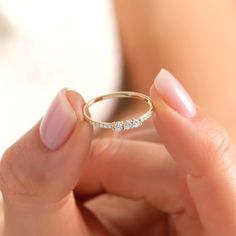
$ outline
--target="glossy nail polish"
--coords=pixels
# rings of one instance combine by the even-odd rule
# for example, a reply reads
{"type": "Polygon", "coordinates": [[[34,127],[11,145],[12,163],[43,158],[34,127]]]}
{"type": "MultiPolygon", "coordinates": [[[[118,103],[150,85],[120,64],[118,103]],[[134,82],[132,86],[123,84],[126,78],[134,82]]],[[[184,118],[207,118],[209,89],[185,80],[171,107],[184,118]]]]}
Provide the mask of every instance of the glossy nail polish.
{"type": "Polygon", "coordinates": [[[196,112],[196,108],[191,98],[184,88],[172,74],[166,70],[162,69],[159,73],[155,79],[154,84],[155,88],[159,95],[166,103],[180,114],[185,117],[186,117],[190,118],[195,116],[196,112]]]}
{"type": "Polygon", "coordinates": [[[66,93],[66,89],[65,89],[58,93],[58,94],[53,101],[50,106],[46,114],[42,120],[40,126],[40,136],[41,140],[46,147],[51,150],[56,150],[66,142],[70,135],[73,130],[77,120],[77,118],[76,114],[67,98],[66,93]]]}

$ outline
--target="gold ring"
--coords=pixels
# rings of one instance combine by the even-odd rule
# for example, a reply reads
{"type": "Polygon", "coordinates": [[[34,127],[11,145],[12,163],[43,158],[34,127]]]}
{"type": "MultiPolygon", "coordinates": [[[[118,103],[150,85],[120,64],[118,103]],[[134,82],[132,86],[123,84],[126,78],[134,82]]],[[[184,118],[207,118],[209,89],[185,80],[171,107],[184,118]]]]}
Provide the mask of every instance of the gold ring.
{"type": "Polygon", "coordinates": [[[114,131],[119,131],[126,130],[134,128],[141,126],[144,121],[148,119],[153,115],[154,109],[153,105],[150,98],[142,93],[126,91],[117,91],[119,92],[115,92],[96,97],[92,99],[85,104],[83,108],[83,112],[85,119],[86,120],[91,124],[96,127],[107,129],[111,129],[114,131]],[[133,98],[145,101],[149,106],[149,108],[147,112],[142,115],[138,117],[136,117],[122,121],[105,122],[96,120],[92,118],[89,111],[89,107],[98,102],[104,100],[111,99],[113,98],[133,98]]]}

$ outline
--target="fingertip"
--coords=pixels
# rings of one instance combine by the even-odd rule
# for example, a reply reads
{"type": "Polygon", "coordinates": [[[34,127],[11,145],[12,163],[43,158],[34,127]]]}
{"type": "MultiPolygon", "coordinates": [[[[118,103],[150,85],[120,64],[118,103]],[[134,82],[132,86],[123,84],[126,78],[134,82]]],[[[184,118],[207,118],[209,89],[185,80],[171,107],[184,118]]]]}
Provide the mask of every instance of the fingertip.
{"type": "Polygon", "coordinates": [[[155,86],[153,84],[150,89],[150,97],[152,101],[154,108],[156,112],[157,113],[158,113],[164,110],[168,109],[168,105],[165,102],[159,95],[156,90],[155,86]]]}
{"type": "Polygon", "coordinates": [[[189,118],[195,117],[196,111],[195,105],[190,95],[186,90],[180,83],[171,73],[164,69],[162,69],[158,74],[155,79],[153,83],[152,91],[154,95],[157,94],[161,97],[162,100],[166,102],[169,106],[177,112],[184,117],[189,118]],[[153,92],[155,91],[156,93],[153,92]]]}
{"type": "Polygon", "coordinates": [[[82,109],[85,102],[84,101],[83,97],[77,92],[73,90],[67,90],[65,93],[66,96],[71,106],[75,112],[77,117],[79,120],[83,120],[84,119],[82,109]]]}

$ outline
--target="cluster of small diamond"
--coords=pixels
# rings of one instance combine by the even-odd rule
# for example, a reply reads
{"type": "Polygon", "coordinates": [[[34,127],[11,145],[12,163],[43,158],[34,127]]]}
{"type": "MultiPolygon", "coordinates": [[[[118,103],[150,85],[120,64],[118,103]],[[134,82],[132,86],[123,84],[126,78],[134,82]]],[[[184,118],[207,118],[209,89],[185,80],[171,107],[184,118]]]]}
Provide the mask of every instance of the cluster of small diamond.
{"type": "Polygon", "coordinates": [[[126,130],[134,128],[136,128],[142,125],[142,123],[141,119],[137,118],[132,118],[134,119],[131,119],[123,121],[115,121],[111,124],[113,124],[112,130],[113,128],[113,131],[119,131],[126,130]]]}
{"type": "Polygon", "coordinates": [[[142,116],[140,118],[142,122],[148,119],[153,115],[153,111],[150,111],[148,112],[142,116]]]}
{"type": "Polygon", "coordinates": [[[138,118],[134,118],[123,121],[115,121],[111,123],[105,122],[90,121],[91,124],[95,127],[103,128],[107,129],[111,129],[114,131],[118,131],[127,130],[141,126],[144,121],[151,117],[153,112],[151,111],[138,118]]]}
{"type": "Polygon", "coordinates": [[[89,122],[95,127],[104,128],[108,129],[112,129],[112,127],[113,127],[111,123],[103,123],[92,121],[89,122]]]}

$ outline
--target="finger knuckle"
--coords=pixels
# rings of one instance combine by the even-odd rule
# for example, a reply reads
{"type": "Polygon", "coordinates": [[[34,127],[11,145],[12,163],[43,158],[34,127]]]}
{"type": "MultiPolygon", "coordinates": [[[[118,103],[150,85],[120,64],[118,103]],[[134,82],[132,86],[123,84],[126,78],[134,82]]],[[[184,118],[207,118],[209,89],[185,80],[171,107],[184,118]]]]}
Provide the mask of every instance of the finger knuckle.
{"type": "Polygon", "coordinates": [[[229,135],[226,130],[221,127],[217,127],[217,128],[212,131],[211,130],[211,135],[208,135],[208,136],[205,146],[206,153],[208,157],[212,157],[214,159],[213,161],[219,162],[220,166],[224,167],[224,169],[229,169],[235,162],[235,157],[234,159],[232,153],[233,149],[233,145],[229,136],[229,135]]]}
{"type": "Polygon", "coordinates": [[[9,195],[18,195],[25,194],[29,192],[29,188],[27,187],[27,183],[29,179],[27,175],[28,174],[23,173],[21,170],[22,165],[24,165],[23,159],[22,157],[26,154],[23,150],[22,145],[16,144],[14,144],[14,145],[8,148],[4,153],[1,159],[0,166],[0,187],[3,193],[9,195]]]}

